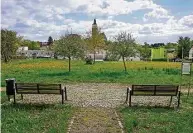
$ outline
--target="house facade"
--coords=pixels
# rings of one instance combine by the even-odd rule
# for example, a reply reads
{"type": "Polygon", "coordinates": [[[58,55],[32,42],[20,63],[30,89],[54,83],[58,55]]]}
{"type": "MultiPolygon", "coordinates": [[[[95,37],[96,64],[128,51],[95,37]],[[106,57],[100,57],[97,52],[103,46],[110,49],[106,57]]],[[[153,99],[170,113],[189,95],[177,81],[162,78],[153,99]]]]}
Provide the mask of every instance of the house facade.
{"type": "Polygon", "coordinates": [[[54,52],[53,51],[39,50],[28,50],[28,47],[19,47],[17,51],[16,50],[16,55],[19,56],[24,56],[28,58],[36,57],[39,58],[54,58],[54,52]]]}

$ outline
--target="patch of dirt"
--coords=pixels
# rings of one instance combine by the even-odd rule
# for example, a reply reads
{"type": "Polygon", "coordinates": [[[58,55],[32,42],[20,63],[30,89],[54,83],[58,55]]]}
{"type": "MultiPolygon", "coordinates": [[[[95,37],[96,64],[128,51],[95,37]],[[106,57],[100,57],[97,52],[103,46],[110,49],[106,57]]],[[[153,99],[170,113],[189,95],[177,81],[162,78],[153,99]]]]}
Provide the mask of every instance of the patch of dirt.
{"type": "Polygon", "coordinates": [[[113,109],[104,108],[88,107],[86,108],[81,108],[77,110],[74,116],[74,121],[71,128],[70,133],[120,133],[122,132],[121,128],[120,128],[118,123],[117,118],[113,109]]]}

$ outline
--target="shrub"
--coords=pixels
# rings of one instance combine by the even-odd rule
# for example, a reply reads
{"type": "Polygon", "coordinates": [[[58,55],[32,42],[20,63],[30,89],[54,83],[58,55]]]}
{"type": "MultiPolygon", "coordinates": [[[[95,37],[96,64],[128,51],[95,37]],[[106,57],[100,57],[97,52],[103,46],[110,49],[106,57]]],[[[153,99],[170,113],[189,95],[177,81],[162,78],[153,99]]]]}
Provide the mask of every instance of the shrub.
{"type": "Polygon", "coordinates": [[[167,58],[161,58],[159,59],[152,59],[152,61],[167,61],[167,58]]]}
{"type": "Polygon", "coordinates": [[[92,65],[93,63],[93,59],[90,57],[92,56],[88,57],[85,58],[86,64],[92,65]]]}

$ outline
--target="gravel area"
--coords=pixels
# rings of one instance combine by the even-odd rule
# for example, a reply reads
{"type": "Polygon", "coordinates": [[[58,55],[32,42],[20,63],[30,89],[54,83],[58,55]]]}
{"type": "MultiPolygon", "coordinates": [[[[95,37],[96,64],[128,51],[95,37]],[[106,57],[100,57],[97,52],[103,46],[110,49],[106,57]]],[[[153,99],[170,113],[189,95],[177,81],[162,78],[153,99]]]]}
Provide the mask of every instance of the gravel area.
{"type": "MultiPolygon", "coordinates": [[[[127,85],[120,84],[114,83],[80,83],[76,84],[66,84],[67,90],[68,101],[64,102],[67,103],[71,104],[75,106],[84,107],[107,107],[114,108],[118,106],[122,105],[125,103],[126,95],[126,91],[127,85]]],[[[169,103],[170,97],[161,96],[161,97],[157,96],[153,97],[154,96],[132,96],[132,105],[136,105],[155,106],[165,106],[169,105],[169,103]]],[[[17,98],[17,102],[29,103],[46,103],[50,104],[61,103],[61,95],[51,95],[53,94],[47,95],[32,95],[26,94],[23,101],[19,100],[20,96],[18,94],[17,98]]]]}

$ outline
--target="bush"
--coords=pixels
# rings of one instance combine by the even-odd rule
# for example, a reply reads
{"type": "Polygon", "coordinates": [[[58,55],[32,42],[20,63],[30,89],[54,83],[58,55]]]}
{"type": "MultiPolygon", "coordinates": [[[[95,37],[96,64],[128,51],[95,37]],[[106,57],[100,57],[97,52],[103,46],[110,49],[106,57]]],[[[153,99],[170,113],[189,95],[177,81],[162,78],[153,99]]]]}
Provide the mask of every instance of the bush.
{"type": "Polygon", "coordinates": [[[161,58],[159,59],[152,59],[152,61],[167,61],[167,58],[161,58]]]}
{"type": "Polygon", "coordinates": [[[115,54],[112,54],[107,52],[106,56],[105,57],[104,61],[118,61],[120,58],[121,57],[115,54]]]}
{"type": "Polygon", "coordinates": [[[92,65],[93,63],[93,59],[90,57],[92,56],[88,57],[85,58],[86,64],[92,65]]]}

